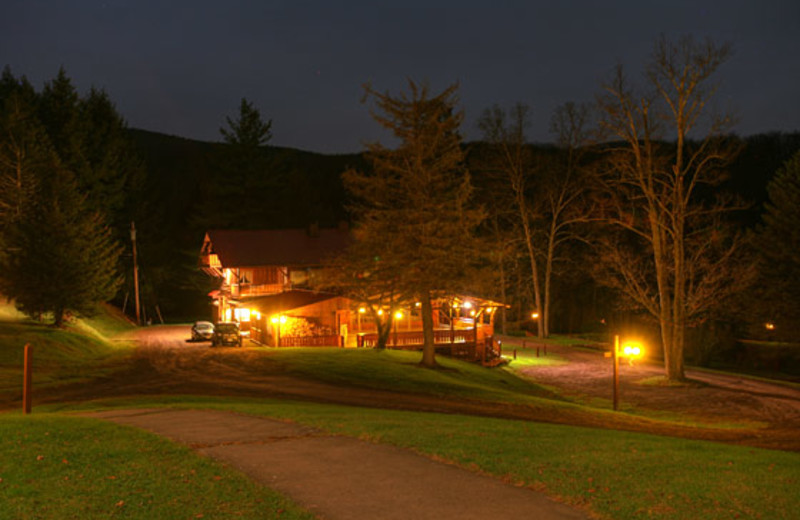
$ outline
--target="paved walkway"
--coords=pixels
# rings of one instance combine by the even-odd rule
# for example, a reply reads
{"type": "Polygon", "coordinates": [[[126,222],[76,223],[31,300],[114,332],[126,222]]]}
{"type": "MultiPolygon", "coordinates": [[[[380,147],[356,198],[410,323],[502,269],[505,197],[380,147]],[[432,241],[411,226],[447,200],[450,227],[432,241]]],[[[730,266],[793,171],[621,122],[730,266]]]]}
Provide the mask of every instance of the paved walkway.
{"type": "Polygon", "coordinates": [[[220,411],[153,409],[140,410],[118,410],[89,414],[90,416],[145,429],[188,445],[202,454],[221,461],[274,489],[283,493],[321,518],[329,520],[360,520],[431,519],[488,520],[520,519],[531,520],[568,520],[589,518],[584,513],[553,501],[538,492],[505,484],[500,481],[432,460],[407,450],[324,433],[305,426],[220,411]]]}

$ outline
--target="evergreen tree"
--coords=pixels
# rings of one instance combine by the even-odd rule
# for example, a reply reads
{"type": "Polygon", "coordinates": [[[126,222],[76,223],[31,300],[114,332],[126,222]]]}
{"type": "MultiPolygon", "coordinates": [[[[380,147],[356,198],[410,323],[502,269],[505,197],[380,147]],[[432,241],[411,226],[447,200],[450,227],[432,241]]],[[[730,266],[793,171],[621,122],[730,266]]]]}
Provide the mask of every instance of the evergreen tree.
{"type": "MultiPolygon", "coordinates": [[[[238,118],[226,117],[227,126],[219,129],[226,145],[219,158],[219,164],[211,198],[215,203],[216,211],[207,217],[210,227],[263,228],[268,227],[279,210],[280,192],[283,182],[276,174],[276,170],[272,168],[266,152],[266,146],[272,136],[271,131],[272,122],[263,120],[259,110],[250,102],[243,98],[240,103],[238,118]]],[[[203,208],[207,211],[211,208],[203,208]]]]}
{"type": "Polygon", "coordinates": [[[456,84],[433,96],[429,94],[428,88],[409,80],[409,92],[396,97],[365,86],[367,98],[375,101],[373,117],[382,126],[391,131],[400,142],[399,148],[389,149],[378,143],[369,145],[368,158],[374,167],[371,174],[348,169],[343,178],[346,188],[357,199],[352,208],[358,227],[356,231],[360,244],[380,265],[381,272],[395,273],[398,292],[403,298],[421,303],[424,339],[422,364],[429,367],[435,366],[432,299],[443,291],[458,289],[474,251],[471,240],[474,230],[483,218],[483,212],[469,207],[471,191],[470,177],[464,165],[464,157],[459,129],[464,114],[456,111],[456,84]]]}
{"type": "Polygon", "coordinates": [[[46,133],[39,123],[34,110],[30,103],[33,95],[21,88],[7,94],[2,102],[0,116],[0,236],[3,230],[17,222],[32,199],[39,181],[42,171],[50,167],[54,160],[54,155],[49,143],[46,133]]]}
{"type": "Polygon", "coordinates": [[[121,249],[113,240],[100,212],[87,209],[86,198],[79,193],[75,180],[69,172],[55,165],[40,185],[35,202],[23,215],[21,220],[8,233],[8,254],[2,260],[0,267],[0,288],[7,297],[14,300],[18,309],[31,316],[40,318],[51,312],[55,326],[61,326],[68,311],[90,315],[98,304],[113,297],[119,284],[116,268],[121,249]]]}
{"type": "Polygon", "coordinates": [[[769,199],[762,217],[763,222],[756,230],[752,238],[761,258],[760,267],[760,293],[765,305],[758,306],[769,315],[763,317],[777,323],[779,335],[786,337],[795,337],[800,330],[800,152],[798,152],[780,168],[767,187],[769,199]]]}
{"type": "Polygon", "coordinates": [[[79,191],[85,194],[90,208],[98,210],[119,230],[125,229],[133,211],[128,206],[143,180],[144,174],[143,163],[135,152],[126,132],[127,125],[104,91],[92,88],[86,96],[81,98],[62,67],[55,78],[46,84],[39,97],[39,116],[44,126],[63,167],[74,173],[79,191]]]}

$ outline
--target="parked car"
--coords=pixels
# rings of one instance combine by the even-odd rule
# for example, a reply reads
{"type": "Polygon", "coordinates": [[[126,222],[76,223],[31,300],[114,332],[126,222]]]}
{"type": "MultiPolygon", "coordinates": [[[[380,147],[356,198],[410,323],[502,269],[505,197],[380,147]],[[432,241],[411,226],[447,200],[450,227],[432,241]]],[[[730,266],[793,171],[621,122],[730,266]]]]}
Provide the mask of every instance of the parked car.
{"type": "Polygon", "coordinates": [[[242,336],[239,328],[239,324],[235,322],[220,322],[215,326],[212,338],[212,347],[221,345],[235,346],[242,347],[242,336]]]}
{"type": "Polygon", "coordinates": [[[192,341],[199,341],[208,340],[212,339],[214,332],[214,326],[211,322],[205,321],[197,321],[192,325],[191,332],[191,337],[192,341]]]}

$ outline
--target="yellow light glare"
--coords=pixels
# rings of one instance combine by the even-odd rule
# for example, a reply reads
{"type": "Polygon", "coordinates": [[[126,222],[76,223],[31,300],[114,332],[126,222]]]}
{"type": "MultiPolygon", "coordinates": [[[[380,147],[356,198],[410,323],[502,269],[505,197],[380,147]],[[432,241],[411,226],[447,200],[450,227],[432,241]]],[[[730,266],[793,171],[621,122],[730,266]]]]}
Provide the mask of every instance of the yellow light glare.
{"type": "Polygon", "coordinates": [[[628,341],[623,347],[622,351],[625,356],[632,357],[640,357],[643,353],[643,349],[640,343],[635,341],[628,341]]]}
{"type": "Polygon", "coordinates": [[[281,324],[285,323],[287,321],[287,317],[285,316],[280,316],[280,318],[279,320],[281,324]]]}
{"type": "Polygon", "coordinates": [[[770,322],[769,322],[765,324],[765,328],[768,330],[774,330],[775,328],[775,324],[770,322]]]}
{"type": "Polygon", "coordinates": [[[366,312],[366,309],[364,307],[360,307],[358,310],[358,312],[362,314],[366,312]]]}
{"type": "Polygon", "coordinates": [[[383,310],[381,309],[379,309],[377,313],[379,316],[383,315],[383,310]]]}
{"type": "Polygon", "coordinates": [[[535,320],[539,318],[539,314],[538,312],[534,312],[531,314],[531,318],[535,320]]]}
{"type": "Polygon", "coordinates": [[[470,312],[470,316],[474,317],[476,313],[474,312],[476,311],[472,310],[470,312]]]}
{"type": "Polygon", "coordinates": [[[472,303],[469,301],[465,301],[463,305],[465,309],[471,309],[472,307],[472,303]]]}
{"type": "Polygon", "coordinates": [[[277,316],[272,316],[270,320],[271,323],[276,324],[279,322],[279,317],[277,316]]]}
{"type": "Polygon", "coordinates": [[[403,318],[403,312],[401,311],[397,311],[394,316],[396,320],[397,318],[398,320],[403,318]]]}

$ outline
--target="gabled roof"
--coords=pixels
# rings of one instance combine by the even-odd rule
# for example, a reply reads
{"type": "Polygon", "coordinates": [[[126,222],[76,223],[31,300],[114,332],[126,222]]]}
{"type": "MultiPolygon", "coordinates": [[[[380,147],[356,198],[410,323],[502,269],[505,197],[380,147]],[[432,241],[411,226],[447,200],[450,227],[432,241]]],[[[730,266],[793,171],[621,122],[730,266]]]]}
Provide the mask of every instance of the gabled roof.
{"type": "Polygon", "coordinates": [[[204,245],[204,250],[210,246],[210,252],[217,255],[223,267],[288,266],[305,266],[320,265],[324,259],[344,251],[350,240],[350,232],[345,229],[321,229],[310,232],[305,229],[285,229],[281,230],[212,230],[207,232],[205,241],[211,245],[204,245]]]}

